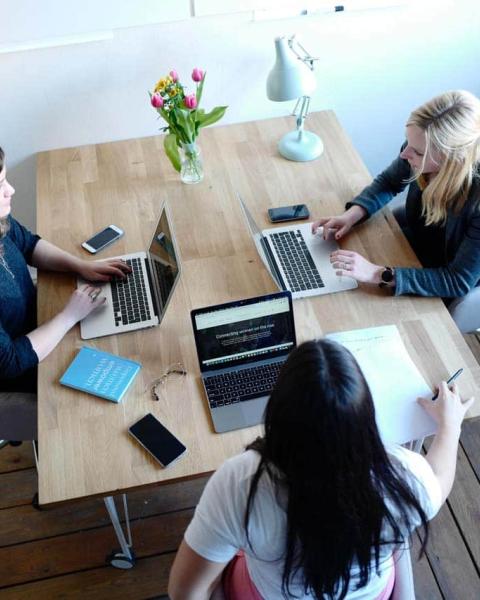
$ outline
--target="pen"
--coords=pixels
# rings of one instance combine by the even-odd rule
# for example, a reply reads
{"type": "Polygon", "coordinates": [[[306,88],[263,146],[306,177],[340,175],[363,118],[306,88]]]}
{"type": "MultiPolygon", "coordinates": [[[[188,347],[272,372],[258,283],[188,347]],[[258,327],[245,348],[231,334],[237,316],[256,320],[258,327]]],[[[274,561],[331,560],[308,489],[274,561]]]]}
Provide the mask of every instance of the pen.
{"type": "MultiPolygon", "coordinates": [[[[451,383],[461,375],[463,371],[463,368],[461,368],[455,372],[447,381],[447,385],[449,385],[451,383]]],[[[439,392],[437,391],[433,397],[432,396],[432,400],[436,400],[438,397],[439,392]]]]}

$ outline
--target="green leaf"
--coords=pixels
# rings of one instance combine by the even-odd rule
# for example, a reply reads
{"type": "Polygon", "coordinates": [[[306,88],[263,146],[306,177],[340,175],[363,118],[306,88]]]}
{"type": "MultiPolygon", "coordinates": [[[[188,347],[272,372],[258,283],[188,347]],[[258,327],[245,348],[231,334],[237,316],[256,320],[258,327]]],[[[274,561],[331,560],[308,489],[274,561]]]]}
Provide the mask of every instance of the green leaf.
{"type": "Polygon", "coordinates": [[[177,144],[177,137],[173,134],[169,134],[164,137],[164,148],[167,155],[172,165],[176,171],[180,172],[181,168],[181,163],[179,151],[177,144]]]}
{"type": "Polygon", "coordinates": [[[204,127],[212,124],[220,120],[224,115],[228,107],[226,106],[218,106],[213,109],[208,113],[202,113],[198,110],[197,119],[198,127],[204,127]]]}
{"type": "Polygon", "coordinates": [[[175,112],[175,115],[178,122],[179,129],[182,130],[186,139],[181,140],[188,143],[193,142],[195,138],[194,133],[195,129],[193,120],[190,111],[178,108],[175,112]]]}

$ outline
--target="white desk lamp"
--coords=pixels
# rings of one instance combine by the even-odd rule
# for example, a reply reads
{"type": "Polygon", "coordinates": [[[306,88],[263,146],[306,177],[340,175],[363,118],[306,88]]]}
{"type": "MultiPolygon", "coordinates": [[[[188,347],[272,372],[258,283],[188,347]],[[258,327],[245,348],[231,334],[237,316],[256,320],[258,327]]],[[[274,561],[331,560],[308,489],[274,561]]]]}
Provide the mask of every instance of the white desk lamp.
{"type": "Polygon", "coordinates": [[[308,161],[317,158],[323,151],[323,144],[321,140],[316,134],[304,130],[304,122],[309,110],[310,96],[316,87],[316,80],[313,71],[313,64],[316,59],[311,56],[293,36],[289,38],[279,36],[275,40],[276,62],[267,79],[267,95],[270,100],[279,101],[297,100],[293,113],[297,118],[297,130],[285,135],[280,141],[278,147],[280,154],[289,160],[298,161],[308,161]],[[297,45],[302,54],[296,50],[297,45]]]}

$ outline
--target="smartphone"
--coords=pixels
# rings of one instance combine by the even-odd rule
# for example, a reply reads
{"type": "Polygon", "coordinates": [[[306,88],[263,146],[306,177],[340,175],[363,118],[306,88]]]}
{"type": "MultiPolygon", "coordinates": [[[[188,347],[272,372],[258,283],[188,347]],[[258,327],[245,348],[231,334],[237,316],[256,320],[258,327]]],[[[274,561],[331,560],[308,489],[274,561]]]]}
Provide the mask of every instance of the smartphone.
{"type": "Polygon", "coordinates": [[[272,223],[295,220],[306,219],[310,216],[308,208],[305,204],[297,204],[299,205],[294,205],[268,209],[268,214],[269,218],[272,223]]]}
{"type": "Polygon", "coordinates": [[[163,467],[167,467],[180,457],[186,452],[186,446],[169,431],[150,413],[148,414],[131,426],[128,431],[163,467]]]}
{"type": "Polygon", "coordinates": [[[83,248],[89,252],[94,254],[98,252],[124,235],[124,231],[115,225],[110,225],[81,244],[83,248]]]}

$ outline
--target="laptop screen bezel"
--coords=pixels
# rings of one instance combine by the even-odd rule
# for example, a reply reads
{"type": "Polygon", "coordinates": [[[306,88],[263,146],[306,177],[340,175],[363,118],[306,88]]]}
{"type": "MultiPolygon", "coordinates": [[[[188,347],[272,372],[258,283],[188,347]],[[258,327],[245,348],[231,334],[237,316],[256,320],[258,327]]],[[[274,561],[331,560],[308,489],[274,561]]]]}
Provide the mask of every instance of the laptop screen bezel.
{"type": "Polygon", "coordinates": [[[296,334],[293,307],[292,295],[290,291],[281,291],[275,293],[214,305],[192,310],[190,314],[192,323],[198,360],[201,372],[204,373],[238,366],[279,357],[286,356],[296,347],[296,334]],[[289,314],[291,322],[293,344],[289,349],[284,352],[275,352],[262,354],[261,357],[241,358],[237,360],[233,360],[221,365],[216,364],[210,366],[202,365],[199,352],[200,341],[197,327],[195,317],[200,314],[212,312],[216,310],[239,307],[264,301],[272,300],[278,298],[287,298],[289,303],[289,314]]]}

